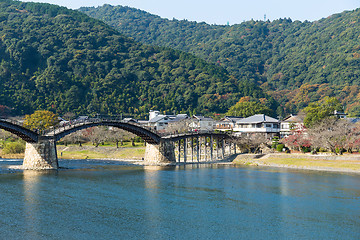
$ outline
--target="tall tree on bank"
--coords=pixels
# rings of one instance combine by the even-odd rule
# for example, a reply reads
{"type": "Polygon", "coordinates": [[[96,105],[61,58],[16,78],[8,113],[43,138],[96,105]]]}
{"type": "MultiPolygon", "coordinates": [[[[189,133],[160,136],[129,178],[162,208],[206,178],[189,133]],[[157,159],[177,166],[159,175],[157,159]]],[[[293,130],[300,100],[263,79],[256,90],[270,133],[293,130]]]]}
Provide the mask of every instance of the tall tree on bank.
{"type": "Polygon", "coordinates": [[[266,101],[261,102],[255,100],[248,97],[244,97],[239,100],[234,106],[230,107],[228,111],[226,113],[227,116],[231,116],[248,117],[257,114],[263,114],[273,116],[275,111],[271,110],[267,105],[266,107],[266,101]]]}
{"type": "Polygon", "coordinates": [[[324,119],[329,117],[334,116],[334,111],[342,111],[343,108],[338,99],[337,99],[333,97],[325,97],[325,98],[318,102],[309,104],[309,106],[304,109],[304,111],[306,115],[304,119],[304,125],[307,127],[311,127],[318,123],[324,119]]]}
{"type": "Polygon", "coordinates": [[[53,127],[59,123],[59,120],[57,115],[50,111],[43,110],[39,110],[34,112],[34,113],[30,115],[26,115],[25,117],[24,124],[23,122],[24,127],[28,128],[32,130],[40,131],[40,132],[50,128],[51,127],[53,127]]]}

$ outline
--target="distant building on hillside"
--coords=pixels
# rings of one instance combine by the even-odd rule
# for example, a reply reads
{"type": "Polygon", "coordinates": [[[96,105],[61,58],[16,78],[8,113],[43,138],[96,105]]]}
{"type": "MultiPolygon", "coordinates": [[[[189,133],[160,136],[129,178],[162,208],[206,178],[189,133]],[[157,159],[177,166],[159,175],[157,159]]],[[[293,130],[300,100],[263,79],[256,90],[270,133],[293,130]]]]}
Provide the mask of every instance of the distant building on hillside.
{"type": "Polygon", "coordinates": [[[348,115],[343,112],[339,112],[341,111],[334,110],[334,116],[335,116],[340,119],[345,119],[347,116],[348,115]]]}

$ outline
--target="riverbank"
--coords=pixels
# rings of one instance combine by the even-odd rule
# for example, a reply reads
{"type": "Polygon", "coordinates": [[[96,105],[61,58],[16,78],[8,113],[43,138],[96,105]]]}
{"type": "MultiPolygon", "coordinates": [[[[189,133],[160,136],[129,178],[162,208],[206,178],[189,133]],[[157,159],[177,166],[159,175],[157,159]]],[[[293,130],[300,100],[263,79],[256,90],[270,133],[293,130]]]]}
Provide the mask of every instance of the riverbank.
{"type": "MultiPolygon", "coordinates": [[[[116,148],[115,146],[100,146],[96,147],[92,145],[85,145],[81,146],[75,145],[67,145],[69,146],[59,145],[57,147],[57,153],[59,159],[105,159],[122,160],[126,159],[131,160],[142,160],[144,156],[145,152],[145,147],[140,143],[136,143],[136,146],[128,146],[116,148]]],[[[0,151],[0,158],[13,159],[24,159],[24,153],[18,154],[5,154],[0,151]]]]}
{"type": "Polygon", "coordinates": [[[265,166],[286,168],[299,169],[309,170],[324,171],[343,172],[360,173],[360,155],[344,155],[340,156],[328,155],[319,155],[297,154],[283,154],[241,154],[237,156],[233,163],[240,165],[265,166]]]}

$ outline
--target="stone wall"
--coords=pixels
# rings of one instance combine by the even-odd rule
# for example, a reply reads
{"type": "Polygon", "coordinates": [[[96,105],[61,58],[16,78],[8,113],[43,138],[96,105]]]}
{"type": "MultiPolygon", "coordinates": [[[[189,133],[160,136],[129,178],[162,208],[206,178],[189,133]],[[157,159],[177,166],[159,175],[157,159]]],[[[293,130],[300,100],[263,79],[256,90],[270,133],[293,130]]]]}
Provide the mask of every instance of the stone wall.
{"type": "Polygon", "coordinates": [[[170,163],[175,162],[175,158],[174,145],[171,141],[167,141],[163,140],[158,145],[152,144],[146,144],[145,157],[144,159],[147,163],[154,164],[170,163]]]}
{"type": "Polygon", "coordinates": [[[24,156],[23,167],[25,169],[37,170],[48,169],[58,169],[58,162],[56,148],[56,142],[52,140],[41,140],[37,143],[26,143],[25,158],[24,156]]]}

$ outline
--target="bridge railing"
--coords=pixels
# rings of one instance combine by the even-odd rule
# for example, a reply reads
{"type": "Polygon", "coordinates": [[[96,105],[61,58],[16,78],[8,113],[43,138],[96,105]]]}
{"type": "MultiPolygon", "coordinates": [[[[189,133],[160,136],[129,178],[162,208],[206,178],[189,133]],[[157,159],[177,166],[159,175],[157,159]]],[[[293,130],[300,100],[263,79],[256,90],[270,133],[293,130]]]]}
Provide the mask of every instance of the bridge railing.
{"type": "Polygon", "coordinates": [[[11,119],[0,118],[1,121],[7,122],[17,125],[22,126],[23,124],[19,121],[11,119]]]}
{"type": "Polygon", "coordinates": [[[66,130],[81,126],[86,124],[97,123],[106,121],[107,122],[121,123],[125,123],[136,126],[141,127],[145,129],[158,135],[160,135],[157,131],[152,128],[139,123],[126,121],[117,119],[101,118],[89,118],[85,119],[80,119],[71,120],[67,122],[61,123],[44,131],[42,134],[47,135],[52,134],[56,134],[57,132],[66,130]]]}

